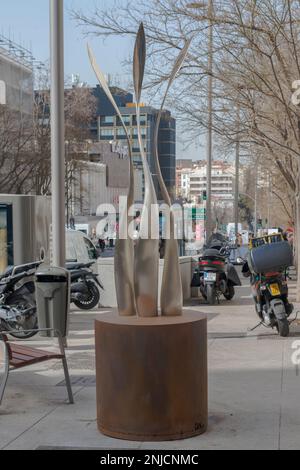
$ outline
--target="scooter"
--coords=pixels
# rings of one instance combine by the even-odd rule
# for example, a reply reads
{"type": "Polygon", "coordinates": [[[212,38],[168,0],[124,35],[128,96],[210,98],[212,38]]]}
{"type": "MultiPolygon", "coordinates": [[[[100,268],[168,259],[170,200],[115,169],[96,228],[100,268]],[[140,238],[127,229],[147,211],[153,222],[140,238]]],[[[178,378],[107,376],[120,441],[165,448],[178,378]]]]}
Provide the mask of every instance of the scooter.
{"type": "Polygon", "coordinates": [[[200,287],[201,294],[210,305],[215,305],[223,294],[225,299],[229,301],[234,298],[236,286],[241,286],[241,282],[235,267],[227,261],[231,251],[230,247],[224,247],[219,249],[215,248],[210,248],[204,251],[203,255],[199,259],[199,263],[198,268],[195,272],[191,287],[200,287]]]}
{"type": "Polygon", "coordinates": [[[288,268],[293,264],[293,256],[292,251],[288,243],[284,241],[281,235],[274,235],[257,238],[252,240],[248,260],[239,259],[244,263],[242,271],[244,277],[250,278],[252,293],[256,312],[259,318],[260,322],[254,329],[262,325],[269,328],[276,329],[281,337],[288,337],[290,332],[290,321],[288,320],[295,307],[288,301],[288,268]]]}
{"type": "Polygon", "coordinates": [[[71,279],[71,303],[75,303],[76,307],[82,310],[91,310],[99,304],[100,300],[100,295],[99,288],[104,290],[102,285],[98,279],[98,275],[96,274],[90,269],[94,262],[83,264],[85,263],[67,263],[66,266],[70,273],[71,279]]]}

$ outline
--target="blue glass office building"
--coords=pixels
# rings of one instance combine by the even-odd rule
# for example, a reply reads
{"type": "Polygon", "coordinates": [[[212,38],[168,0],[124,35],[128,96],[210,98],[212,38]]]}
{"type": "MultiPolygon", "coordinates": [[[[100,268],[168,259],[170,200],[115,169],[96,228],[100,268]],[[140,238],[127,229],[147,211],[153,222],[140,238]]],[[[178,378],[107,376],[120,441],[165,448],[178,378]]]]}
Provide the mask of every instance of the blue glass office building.
{"type": "MultiPolygon", "coordinates": [[[[171,115],[170,111],[165,111],[162,117],[159,132],[159,140],[158,144],[159,156],[163,177],[167,187],[172,197],[175,198],[176,176],[176,121],[171,115]]],[[[94,95],[97,99],[97,120],[93,124],[91,131],[93,140],[113,140],[125,144],[126,136],[119,119],[101,87],[97,86],[94,90],[94,95]]],[[[137,122],[135,106],[133,102],[133,95],[125,91],[115,87],[111,87],[111,91],[118,106],[129,131],[132,146],[134,163],[137,167],[142,165],[137,133],[137,122]]],[[[149,164],[158,192],[159,198],[161,198],[158,186],[154,161],[153,143],[155,127],[158,114],[158,110],[152,107],[145,106],[140,107],[142,135],[144,140],[145,148],[149,164]]]]}

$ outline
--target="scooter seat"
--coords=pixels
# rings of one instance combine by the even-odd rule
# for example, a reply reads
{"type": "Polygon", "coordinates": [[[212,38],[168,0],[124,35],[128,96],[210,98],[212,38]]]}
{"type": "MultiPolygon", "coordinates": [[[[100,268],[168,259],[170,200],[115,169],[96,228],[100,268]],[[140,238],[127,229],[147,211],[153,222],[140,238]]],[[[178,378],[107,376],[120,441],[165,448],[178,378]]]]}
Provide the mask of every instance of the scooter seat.
{"type": "Polygon", "coordinates": [[[83,263],[66,263],[66,268],[69,270],[77,270],[81,269],[85,267],[85,264],[83,263]]]}
{"type": "Polygon", "coordinates": [[[223,257],[218,250],[214,249],[208,249],[204,251],[203,256],[204,257],[214,257],[225,260],[224,259],[224,255],[223,257]]]}
{"type": "Polygon", "coordinates": [[[90,261],[92,262],[84,263],[70,262],[66,263],[66,268],[70,271],[84,269],[91,268],[95,263],[94,261],[90,261]]]}

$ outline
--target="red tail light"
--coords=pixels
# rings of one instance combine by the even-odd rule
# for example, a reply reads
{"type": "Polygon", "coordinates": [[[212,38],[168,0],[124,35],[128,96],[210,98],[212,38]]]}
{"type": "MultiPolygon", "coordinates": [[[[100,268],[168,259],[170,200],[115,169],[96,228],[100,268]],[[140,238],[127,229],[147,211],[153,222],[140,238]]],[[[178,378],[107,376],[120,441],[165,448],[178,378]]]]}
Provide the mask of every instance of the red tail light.
{"type": "Polygon", "coordinates": [[[270,273],[266,273],[265,276],[267,278],[276,278],[280,276],[280,273],[278,272],[268,272],[270,273]]]}
{"type": "Polygon", "coordinates": [[[224,262],[220,261],[200,261],[199,264],[201,266],[210,266],[208,265],[222,266],[222,267],[224,266],[224,262]]]}

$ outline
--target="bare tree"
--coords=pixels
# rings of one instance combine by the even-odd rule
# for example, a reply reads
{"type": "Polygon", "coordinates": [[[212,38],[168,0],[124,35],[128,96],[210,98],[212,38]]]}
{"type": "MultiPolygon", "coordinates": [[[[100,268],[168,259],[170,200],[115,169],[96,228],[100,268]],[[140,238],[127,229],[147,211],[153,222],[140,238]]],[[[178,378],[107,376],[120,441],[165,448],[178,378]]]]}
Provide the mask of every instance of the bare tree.
{"type": "MultiPolygon", "coordinates": [[[[300,77],[299,57],[300,53],[300,3],[292,0],[214,0],[214,12],[210,17],[206,8],[189,8],[187,0],[128,0],[125,6],[116,2],[117,7],[104,11],[98,8],[89,16],[78,10],[72,15],[88,34],[105,37],[116,35],[135,35],[139,21],[144,20],[148,43],[148,85],[156,94],[165,85],[174,57],[187,39],[193,38],[187,62],[181,71],[179,79],[169,101],[190,133],[205,133],[208,121],[207,108],[208,63],[207,50],[207,27],[212,21],[214,32],[214,115],[213,119],[215,136],[224,153],[231,152],[238,138],[241,144],[241,151],[253,165],[259,160],[261,171],[269,171],[276,182],[273,188],[274,194],[288,217],[292,215],[300,244],[300,108],[292,104],[293,82],[300,77]],[[239,110],[240,125],[237,125],[237,110],[239,110]]],[[[298,298],[300,301],[300,276],[298,276],[298,298]]],[[[300,248],[297,255],[297,263],[300,267],[300,248]]]]}
{"type": "Polygon", "coordinates": [[[32,119],[28,116],[9,109],[5,106],[1,106],[0,110],[0,191],[3,193],[9,193],[13,192],[17,194],[29,192],[28,181],[28,177],[32,172],[33,168],[32,155],[32,138],[33,134],[32,123],[32,119]]]}
{"type": "MultiPolygon", "coordinates": [[[[67,88],[65,94],[65,140],[66,162],[66,193],[74,182],[76,166],[79,161],[87,159],[87,147],[86,142],[91,138],[90,131],[90,124],[95,119],[96,113],[96,100],[90,88],[84,86],[67,88]]],[[[37,91],[35,99],[35,154],[36,168],[34,184],[34,189],[37,194],[51,194],[51,146],[50,137],[51,133],[50,120],[50,93],[48,88],[37,91]]]]}

